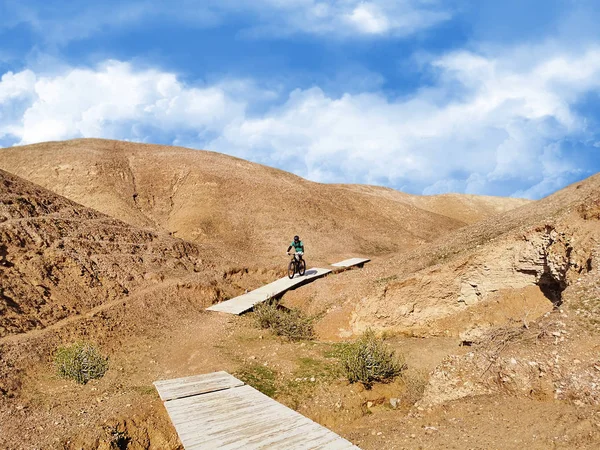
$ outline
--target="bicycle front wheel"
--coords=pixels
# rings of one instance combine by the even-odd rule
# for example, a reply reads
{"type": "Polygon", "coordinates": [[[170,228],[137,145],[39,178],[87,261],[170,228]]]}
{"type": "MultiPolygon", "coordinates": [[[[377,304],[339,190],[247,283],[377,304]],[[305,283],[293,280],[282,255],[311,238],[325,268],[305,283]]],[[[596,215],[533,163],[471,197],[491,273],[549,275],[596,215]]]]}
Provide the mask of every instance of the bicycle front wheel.
{"type": "Polygon", "coordinates": [[[289,265],[288,266],[288,276],[291,280],[293,278],[296,271],[296,266],[295,261],[290,261],[289,265]]]}
{"type": "Polygon", "coordinates": [[[303,259],[298,262],[299,267],[299,275],[302,276],[305,274],[306,268],[306,263],[304,259],[303,259]]]}

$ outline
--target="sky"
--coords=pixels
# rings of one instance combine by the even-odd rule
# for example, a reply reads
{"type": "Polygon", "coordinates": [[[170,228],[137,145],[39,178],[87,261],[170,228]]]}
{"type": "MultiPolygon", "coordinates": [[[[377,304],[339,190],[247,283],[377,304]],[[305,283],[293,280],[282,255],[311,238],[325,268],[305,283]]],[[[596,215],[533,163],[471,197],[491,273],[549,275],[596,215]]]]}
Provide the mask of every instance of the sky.
{"type": "Polygon", "coordinates": [[[0,147],[85,137],[97,137],[213,150],[286,170],[316,182],[380,184],[414,194],[468,193],[538,199],[600,171],[600,10],[597,0],[170,0],[0,0],[0,147]]]}

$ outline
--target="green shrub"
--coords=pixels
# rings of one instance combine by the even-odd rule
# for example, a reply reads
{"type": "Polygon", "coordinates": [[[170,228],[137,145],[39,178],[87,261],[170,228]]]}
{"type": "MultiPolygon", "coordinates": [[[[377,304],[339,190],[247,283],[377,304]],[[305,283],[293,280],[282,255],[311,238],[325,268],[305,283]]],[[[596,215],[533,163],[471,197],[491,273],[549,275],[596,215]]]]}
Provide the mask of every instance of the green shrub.
{"type": "Polygon", "coordinates": [[[96,348],[91,343],[79,342],[70,346],[60,347],[57,349],[54,360],[55,365],[58,375],[64,378],[72,379],[81,384],[85,384],[92,379],[97,379],[102,377],[108,369],[108,358],[103,357],[96,348]]]}
{"type": "Polygon", "coordinates": [[[286,337],[291,340],[297,340],[310,339],[314,337],[314,329],[313,324],[314,318],[307,316],[299,309],[290,309],[278,308],[276,304],[272,303],[266,303],[258,305],[254,308],[256,321],[258,326],[265,329],[271,329],[276,335],[286,337]]]}
{"type": "Polygon", "coordinates": [[[374,382],[386,382],[391,381],[397,376],[401,374],[407,367],[402,357],[396,356],[394,351],[388,348],[382,339],[377,337],[373,331],[369,329],[355,342],[343,346],[339,354],[343,372],[350,383],[361,382],[365,387],[370,388],[374,382]]]}

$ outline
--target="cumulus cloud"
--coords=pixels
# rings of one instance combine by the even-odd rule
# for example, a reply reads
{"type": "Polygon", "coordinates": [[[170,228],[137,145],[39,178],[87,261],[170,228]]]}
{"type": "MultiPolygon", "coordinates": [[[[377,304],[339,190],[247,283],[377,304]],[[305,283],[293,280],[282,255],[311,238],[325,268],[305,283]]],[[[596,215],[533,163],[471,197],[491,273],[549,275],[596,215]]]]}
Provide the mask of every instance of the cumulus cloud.
{"type": "Polygon", "coordinates": [[[367,34],[380,34],[389,31],[391,25],[386,15],[381,12],[375,5],[362,3],[354,8],[351,14],[347,15],[348,21],[356,27],[360,31],[367,34]]]}
{"type": "Polygon", "coordinates": [[[435,88],[423,89],[410,98],[393,101],[380,94],[345,95],[334,99],[318,88],[293,91],[284,105],[260,117],[247,118],[242,122],[228,125],[209,146],[278,166],[301,168],[304,176],[323,181],[334,181],[380,183],[431,194],[451,191],[482,193],[517,194],[535,198],[548,193],[586,168],[572,164],[572,154],[566,154],[562,147],[565,140],[581,139],[582,144],[588,137],[585,118],[578,115],[572,106],[588,93],[600,90],[600,49],[592,49],[579,55],[549,57],[515,69],[512,59],[493,59],[467,52],[452,53],[431,63],[439,72],[439,83],[435,88]],[[455,89],[460,95],[450,95],[455,89]]]}
{"type": "Polygon", "coordinates": [[[17,103],[25,103],[26,107],[21,115],[3,118],[0,122],[0,135],[11,135],[16,137],[21,144],[78,137],[105,137],[143,140],[150,133],[157,130],[175,137],[179,132],[189,133],[191,129],[198,136],[218,132],[228,123],[244,115],[245,100],[236,98],[243,82],[202,87],[189,87],[180,82],[174,74],[152,70],[134,70],[129,63],[109,61],[94,69],[73,69],[59,75],[49,76],[37,76],[29,70],[15,74],[6,73],[0,82],[0,102],[7,110],[17,103]]]}
{"type": "Polygon", "coordinates": [[[536,198],[549,193],[587,170],[586,161],[599,156],[594,143],[600,140],[575,107],[587,94],[600,91],[600,48],[592,48],[579,54],[555,53],[520,60],[513,54],[494,57],[468,52],[452,53],[430,61],[430,68],[438,74],[435,86],[419,90],[409,97],[390,99],[382,91],[332,96],[319,87],[293,90],[281,97],[246,80],[230,80],[206,86],[188,86],[172,73],[148,69],[140,70],[125,62],[109,61],[95,68],[65,69],[61,74],[43,75],[28,70],[3,75],[0,84],[0,142],[25,143],[85,136],[168,143],[216,150],[288,170],[317,181],[385,184],[412,192],[429,194],[453,191],[483,194],[519,195],[536,198]],[[251,106],[262,103],[258,111],[251,106]]]}

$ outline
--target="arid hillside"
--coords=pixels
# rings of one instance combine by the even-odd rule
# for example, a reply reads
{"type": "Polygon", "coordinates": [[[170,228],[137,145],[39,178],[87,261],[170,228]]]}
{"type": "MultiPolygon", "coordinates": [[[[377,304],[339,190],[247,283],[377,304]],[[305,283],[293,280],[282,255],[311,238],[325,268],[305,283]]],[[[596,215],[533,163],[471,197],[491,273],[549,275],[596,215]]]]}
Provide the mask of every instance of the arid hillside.
{"type": "Polygon", "coordinates": [[[480,221],[488,217],[498,214],[532,203],[532,201],[523,199],[463,194],[446,194],[425,196],[411,195],[389,188],[364,185],[338,185],[339,187],[352,191],[386,198],[393,201],[409,204],[421,209],[452,218],[470,224],[480,221]]]}
{"type": "Polygon", "coordinates": [[[420,197],[407,195],[390,189],[362,186],[326,185],[310,182],[288,173],[217,153],[180,148],[100,140],[74,140],[0,150],[0,167],[77,202],[137,226],[148,226],[171,232],[177,237],[214,247],[215,254],[246,265],[270,266],[284,263],[282,255],[292,235],[300,233],[313,263],[324,264],[351,255],[374,256],[411,249],[476,220],[525,204],[525,200],[462,196],[420,197]]]}
{"type": "MultiPolygon", "coordinates": [[[[206,307],[219,300],[239,294],[249,285],[259,285],[277,275],[267,271],[248,273],[225,272],[211,261],[211,251],[160,231],[132,226],[74,202],[4,171],[0,171],[0,448],[63,448],[69,437],[77,436],[79,427],[102,435],[102,426],[92,421],[114,417],[126,406],[122,401],[126,396],[131,403],[139,399],[135,384],[156,376],[148,372],[149,359],[147,352],[160,353],[161,345],[170,345],[177,333],[187,336],[163,354],[189,359],[188,333],[197,334],[197,328],[206,307]],[[106,376],[106,392],[114,401],[99,408],[96,415],[81,417],[81,412],[97,400],[92,391],[74,386],[70,394],[58,393],[55,389],[66,385],[57,380],[52,361],[57,347],[82,340],[99,344],[110,355],[112,376],[106,376]]],[[[227,364],[226,359],[213,364],[227,364]]],[[[167,419],[162,417],[164,428],[167,419]]]]}
{"type": "Polygon", "coordinates": [[[199,248],[194,245],[148,229],[136,228],[73,202],[0,170],[0,337],[46,327],[71,316],[85,313],[98,306],[124,298],[135,293],[140,287],[165,278],[179,278],[197,273],[211,271],[203,260],[199,248]]]}
{"type": "Polygon", "coordinates": [[[350,272],[339,277],[325,280],[319,287],[309,287],[300,295],[293,294],[287,297],[294,304],[302,305],[305,298],[310,298],[310,308],[314,311],[326,309],[329,313],[322,321],[328,328],[327,335],[331,338],[354,334],[369,327],[422,335],[452,335],[476,333],[482,329],[516,320],[534,320],[562,303],[562,292],[598,264],[600,236],[600,174],[566,188],[540,201],[465,227],[443,236],[434,242],[403,254],[383,257],[366,269],[366,273],[350,272]]]}

